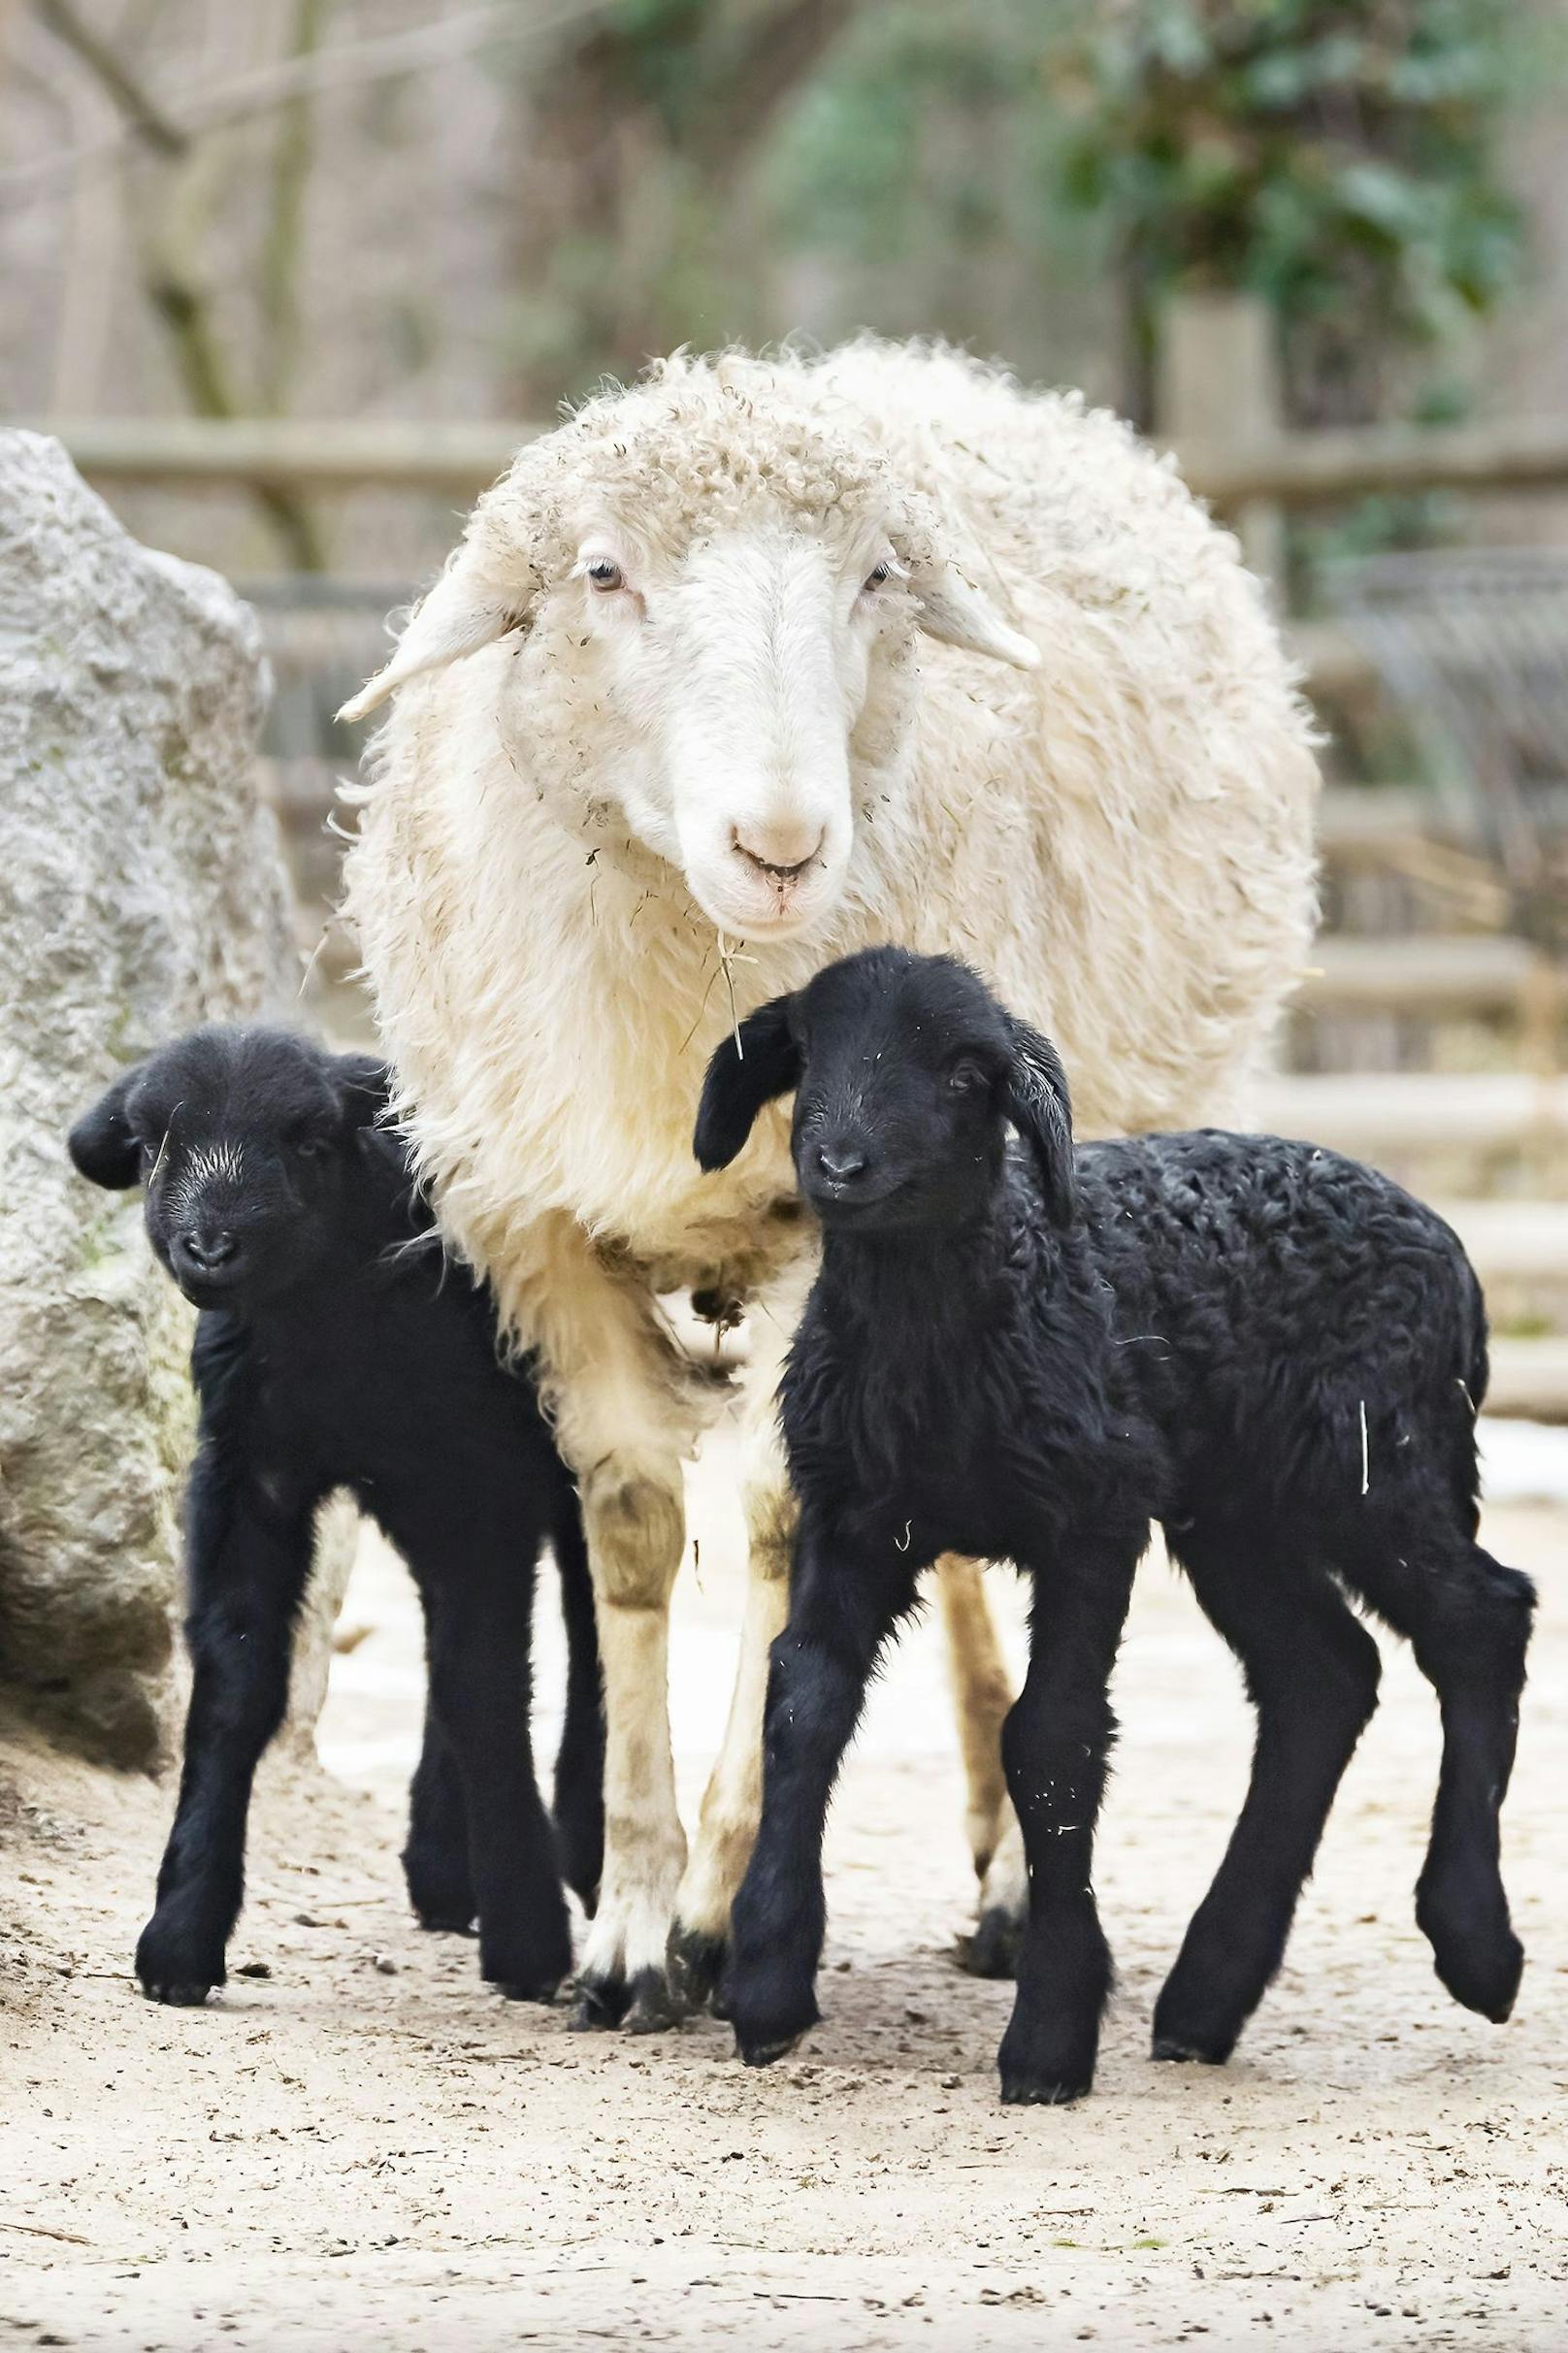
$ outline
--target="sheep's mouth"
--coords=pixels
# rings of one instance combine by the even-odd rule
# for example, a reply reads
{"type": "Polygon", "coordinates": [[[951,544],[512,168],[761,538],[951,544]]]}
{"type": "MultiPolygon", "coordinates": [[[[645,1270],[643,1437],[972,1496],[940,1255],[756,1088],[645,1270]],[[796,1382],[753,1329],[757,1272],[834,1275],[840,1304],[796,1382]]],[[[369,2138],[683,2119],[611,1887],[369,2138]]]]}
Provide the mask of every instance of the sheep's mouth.
{"type": "Polygon", "coordinates": [[[837,1185],[818,1177],[801,1189],[809,1208],[824,1227],[840,1228],[874,1226],[883,1220],[890,1207],[903,1200],[910,1193],[912,1179],[895,1177],[869,1189],[855,1182],[837,1185]]]}

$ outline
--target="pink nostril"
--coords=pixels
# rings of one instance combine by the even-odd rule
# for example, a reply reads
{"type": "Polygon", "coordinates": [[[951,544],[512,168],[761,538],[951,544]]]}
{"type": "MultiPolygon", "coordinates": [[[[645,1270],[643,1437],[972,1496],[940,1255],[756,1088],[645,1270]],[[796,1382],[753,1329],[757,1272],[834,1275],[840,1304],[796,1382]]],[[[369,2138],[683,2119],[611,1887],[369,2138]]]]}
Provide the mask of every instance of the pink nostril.
{"type": "Polygon", "coordinates": [[[803,829],[781,829],[774,831],[760,830],[752,841],[744,840],[737,831],[733,837],[735,851],[754,868],[773,881],[792,881],[798,879],[821,854],[826,831],[820,828],[808,845],[803,829]]]}

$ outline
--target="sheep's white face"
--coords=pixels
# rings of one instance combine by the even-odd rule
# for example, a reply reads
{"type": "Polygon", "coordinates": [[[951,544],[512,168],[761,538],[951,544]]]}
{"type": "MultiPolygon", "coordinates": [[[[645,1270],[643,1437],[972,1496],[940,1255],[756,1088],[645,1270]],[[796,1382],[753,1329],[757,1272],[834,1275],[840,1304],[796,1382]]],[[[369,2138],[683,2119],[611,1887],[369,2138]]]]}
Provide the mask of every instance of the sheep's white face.
{"type": "MultiPolygon", "coordinates": [[[[873,537],[837,550],[823,539],[775,527],[727,531],[698,540],[675,562],[646,555],[627,534],[601,527],[584,537],[561,612],[617,740],[601,750],[600,774],[640,841],[682,872],[694,899],[721,931],[753,939],[805,931],[836,903],[852,846],[851,739],[866,703],[872,663],[914,636],[915,614],[891,545],[873,537]]],[[[548,613],[540,615],[540,636],[556,636],[548,613]]]]}

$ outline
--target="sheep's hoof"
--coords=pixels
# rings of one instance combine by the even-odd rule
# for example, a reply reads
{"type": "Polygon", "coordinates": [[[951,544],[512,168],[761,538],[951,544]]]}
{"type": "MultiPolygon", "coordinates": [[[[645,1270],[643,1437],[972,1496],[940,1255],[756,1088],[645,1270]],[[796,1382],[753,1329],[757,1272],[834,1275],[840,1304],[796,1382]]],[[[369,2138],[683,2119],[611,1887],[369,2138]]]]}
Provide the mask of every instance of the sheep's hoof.
{"type": "Polygon", "coordinates": [[[650,1966],[637,1972],[630,1982],[631,2001],[625,2023],[627,2032],[636,2035],[663,2033],[680,2024],[682,2012],[664,1971],[650,1966]]]}
{"type": "Polygon", "coordinates": [[[1002,2071],[1000,2079],[1001,2097],[1003,2105],[1034,2105],[1062,2106],[1074,2103],[1087,2095],[1092,2089],[1092,2077],[1084,2079],[1067,2079],[1008,2071],[1002,2071]]]}
{"type": "Polygon", "coordinates": [[[599,2031],[618,2027],[626,2015],[632,2002],[632,1994],[623,1976],[618,1973],[611,1975],[580,1975],[576,1982],[576,1999],[570,2024],[572,2032],[599,2031]]]}
{"type": "Polygon", "coordinates": [[[747,2067],[757,2069],[767,2067],[794,2051],[802,2039],[806,2029],[802,2029],[796,2033],[776,2038],[742,2043],[737,2035],[737,2053],[747,2067]]]}
{"type": "Polygon", "coordinates": [[[667,1968],[671,1997],[682,2015],[696,2015],[716,1996],[727,1953],[727,1941],[722,1937],[676,1924],[670,1932],[667,1955],[667,1968]]]}
{"type": "Polygon", "coordinates": [[[1156,2062],[1188,2062],[1219,2067],[1226,2063],[1234,2044],[1234,2038],[1207,2040],[1198,2036],[1157,2032],[1152,2041],[1151,2057],[1156,2062]]]}
{"type": "Polygon", "coordinates": [[[1432,1946],[1436,1975],[1458,2004],[1499,2025],[1507,2021],[1515,2005],[1524,1966],[1524,1949],[1512,1929],[1500,1889],[1494,1904],[1463,1885],[1438,1893],[1424,1879],[1417,1890],[1417,1922],[1432,1946]]]}
{"type": "Polygon", "coordinates": [[[995,1906],[982,1912],[972,1936],[960,1946],[960,1960],[969,1975],[988,1979],[1007,1979],[1015,1977],[1024,1923],[1004,1907],[995,1906]]]}
{"type": "Polygon", "coordinates": [[[466,1915],[415,1910],[418,1928],[428,1933],[471,1936],[475,1933],[474,1913],[466,1915]]]}
{"type": "Polygon", "coordinates": [[[560,1975],[552,1975],[535,1979],[491,1978],[487,1980],[498,1994],[508,2001],[534,2003],[547,2007],[554,2003],[562,1980],[560,1975]]]}
{"type": "Polygon", "coordinates": [[[204,2006],[214,1987],[208,1983],[197,1981],[178,1981],[149,1982],[143,1980],[143,1990],[148,2000],[164,2006],[198,2008],[204,2006]]]}

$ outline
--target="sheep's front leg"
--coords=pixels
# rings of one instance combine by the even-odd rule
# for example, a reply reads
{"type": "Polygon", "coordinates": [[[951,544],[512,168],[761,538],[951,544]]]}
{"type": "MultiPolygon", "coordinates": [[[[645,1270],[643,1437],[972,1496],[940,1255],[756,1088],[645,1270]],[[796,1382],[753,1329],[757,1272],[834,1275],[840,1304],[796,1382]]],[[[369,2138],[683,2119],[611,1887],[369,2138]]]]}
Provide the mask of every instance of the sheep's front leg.
{"type": "Polygon", "coordinates": [[[692,1856],[681,1885],[669,1957],[671,1991],[685,2010],[698,2010],[716,1991],[724,1966],[732,1907],[750,1859],[761,1810],[763,1728],[770,1647],[783,1628],[789,1605],[789,1578],[798,1516],[777,1418],[775,1392],[815,1268],[815,1253],[798,1262],[756,1307],[750,1318],[751,1355],[747,1377],[749,1423],[745,1470],[745,1516],[748,1543],[748,1584],[735,1683],[719,1756],[705,1789],[692,1856]]]}
{"type": "Polygon", "coordinates": [[[1028,1912],[1028,1875],[1021,1831],[1008,1799],[1001,1759],[1001,1730],[1013,1702],[1013,1683],[986,1595],[984,1563],[949,1553],[935,1563],[935,1583],[946,1641],[967,1793],[966,1830],[981,1889],[977,1926],[961,1949],[962,1964],[972,1974],[987,1977],[1012,1977],[1028,1912]]]}
{"type": "Polygon", "coordinates": [[[655,2031],[675,2022],[665,1973],[667,1944],[686,1850],[676,1801],[668,1697],[668,1618],[684,1543],[683,1459],[694,1419],[675,1354],[657,1329],[646,1291],[609,1270],[574,1223],[559,1219],[548,1227],[531,1280],[502,1303],[539,1345],[561,1451],[577,1477],[599,1632],[605,1714],[604,1866],[599,1900],[578,1973],[577,2027],[628,2024],[633,2031],[655,2031]]]}

